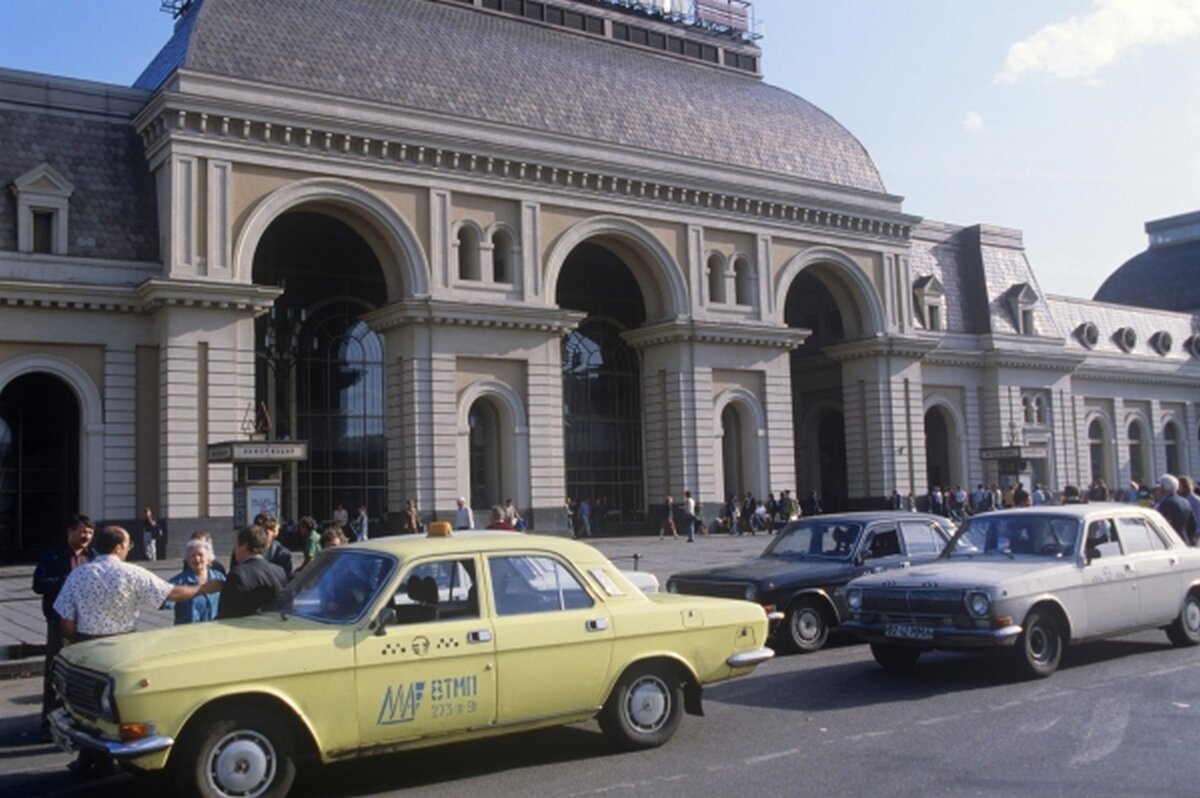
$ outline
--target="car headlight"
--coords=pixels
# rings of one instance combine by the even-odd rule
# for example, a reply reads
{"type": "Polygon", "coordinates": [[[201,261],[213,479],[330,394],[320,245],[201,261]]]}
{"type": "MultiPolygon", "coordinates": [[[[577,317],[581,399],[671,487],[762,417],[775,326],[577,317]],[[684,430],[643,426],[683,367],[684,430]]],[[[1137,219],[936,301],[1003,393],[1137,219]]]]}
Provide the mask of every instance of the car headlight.
{"type": "Polygon", "coordinates": [[[987,617],[990,612],[991,606],[991,601],[990,597],[986,592],[980,591],[969,591],[966,597],[966,604],[968,612],[972,615],[979,618],[987,617]]]}
{"type": "Polygon", "coordinates": [[[756,587],[752,585],[747,585],[744,591],[744,598],[749,601],[756,601],[758,594],[756,587]]]}
{"type": "Polygon", "coordinates": [[[846,591],[846,598],[847,604],[851,611],[857,611],[861,610],[863,602],[863,596],[861,588],[851,588],[846,591]]]}

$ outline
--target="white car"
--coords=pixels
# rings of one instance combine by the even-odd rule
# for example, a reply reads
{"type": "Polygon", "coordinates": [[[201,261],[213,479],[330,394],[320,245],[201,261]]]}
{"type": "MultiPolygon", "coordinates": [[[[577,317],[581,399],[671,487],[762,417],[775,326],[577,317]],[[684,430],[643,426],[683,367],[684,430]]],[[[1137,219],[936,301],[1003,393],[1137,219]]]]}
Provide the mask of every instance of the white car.
{"type": "Polygon", "coordinates": [[[847,603],[853,616],[842,625],[870,643],[875,660],[891,670],[912,668],[922,651],[936,649],[1008,648],[1018,671],[1026,677],[1047,677],[1057,669],[1066,644],[1153,628],[1163,628],[1174,645],[1200,646],[1200,549],[1190,548],[1157,512],[1130,505],[1103,503],[1030,508],[985,513],[969,518],[935,562],[909,569],[862,576],[847,585],[847,603]]]}

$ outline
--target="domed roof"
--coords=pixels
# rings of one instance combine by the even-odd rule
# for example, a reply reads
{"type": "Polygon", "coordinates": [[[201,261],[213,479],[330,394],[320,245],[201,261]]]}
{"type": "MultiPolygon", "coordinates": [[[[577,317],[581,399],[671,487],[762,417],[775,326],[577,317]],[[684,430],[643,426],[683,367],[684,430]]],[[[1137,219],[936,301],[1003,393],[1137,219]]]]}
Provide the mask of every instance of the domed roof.
{"type": "Polygon", "coordinates": [[[411,0],[204,0],[179,20],[175,34],[134,85],[139,88],[156,90],[177,68],[376,102],[468,120],[477,120],[800,179],[872,192],[885,192],[879,173],[863,145],[834,119],[807,101],[749,75],[689,62],[626,45],[451,4],[411,0]]]}
{"type": "Polygon", "coordinates": [[[1106,279],[1094,296],[1096,301],[1182,312],[1200,311],[1200,211],[1147,223],[1146,230],[1151,236],[1151,247],[1144,252],[1130,259],[1106,279]]]}

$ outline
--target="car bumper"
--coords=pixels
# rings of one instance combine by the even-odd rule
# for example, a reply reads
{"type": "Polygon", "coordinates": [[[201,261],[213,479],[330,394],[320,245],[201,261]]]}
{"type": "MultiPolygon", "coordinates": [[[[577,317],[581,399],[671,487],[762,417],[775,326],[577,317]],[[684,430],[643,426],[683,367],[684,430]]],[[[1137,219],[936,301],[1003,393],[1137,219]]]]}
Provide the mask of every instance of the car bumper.
{"type": "Polygon", "coordinates": [[[65,709],[56,709],[49,717],[51,733],[56,745],[61,749],[69,752],[81,749],[105,752],[115,760],[128,760],[163,751],[174,745],[174,739],[166,736],[155,735],[132,741],[109,740],[80,727],[65,709]]]}
{"type": "Polygon", "coordinates": [[[754,667],[774,657],[776,653],[771,648],[763,647],[754,650],[736,653],[732,655],[726,660],[726,664],[733,668],[754,667]]]}
{"type": "Polygon", "coordinates": [[[851,619],[842,622],[841,626],[866,642],[883,643],[929,648],[937,648],[955,650],[964,649],[982,649],[1012,646],[1023,631],[1022,627],[1016,624],[994,629],[968,629],[940,626],[932,627],[932,635],[927,638],[917,638],[888,634],[888,625],[862,622],[851,619]]]}

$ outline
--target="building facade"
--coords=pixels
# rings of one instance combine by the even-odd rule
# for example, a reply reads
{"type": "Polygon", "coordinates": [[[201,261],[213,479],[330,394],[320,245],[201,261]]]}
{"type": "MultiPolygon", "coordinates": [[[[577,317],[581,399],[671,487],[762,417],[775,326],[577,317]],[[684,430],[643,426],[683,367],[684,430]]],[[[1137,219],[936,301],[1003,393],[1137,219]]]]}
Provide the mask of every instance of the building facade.
{"type": "Polygon", "coordinates": [[[279,511],[287,519],[362,504],[387,529],[410,498],[426,517],[448,517],[460,495],[481,510],[510,497],[540,531],[562,531],[564,497],[598,500],[608,523],[632,530],[654,525],[652,508],[687,489],[712,506],[729,494],[818,490],[827,508],[880,505],[892,491],[1001,480],[985,449],[1025,446],[1025,479],[1055,486],[1200,470],[1200,316],[1043,295],[1015,230],[928,222],[904,209],[851,132],[802,99],[764,83],[745,2],[661,3],[639,10],[603,0],[392,0],[388,3],[205,0],[182,4],[174,36],[132,88],[0,70],[0,178],[7,186],[0,224],[0,559],[24,559],[57,537],[69,512],[127,520],[149,505],[178,528],[228,529],[234,493],[230,466],[207,461],[208,444],[253,436],[308,441],[309,460],[285,468],[279,511]]]}

